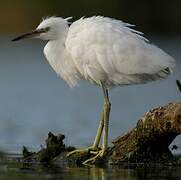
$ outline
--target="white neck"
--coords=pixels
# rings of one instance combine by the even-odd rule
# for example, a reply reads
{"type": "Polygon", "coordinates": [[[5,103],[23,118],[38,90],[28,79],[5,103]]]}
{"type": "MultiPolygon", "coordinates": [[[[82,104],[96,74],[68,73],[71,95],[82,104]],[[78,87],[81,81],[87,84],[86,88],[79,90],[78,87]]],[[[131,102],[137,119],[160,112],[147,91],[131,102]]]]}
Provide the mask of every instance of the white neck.
{"type": "Polygon", "coordinates": [[[75,86],[77,83],[77,78],[79,75],[79,74],[70,55],[67,51],[64,44],[65,43],[65,39],[61,39],[61,37],[59,40],[55,40],[51,41],[48,42],[44,49],[44,53],[49,63],[56,73],[64,79],[69,85],[71,87],[75,86]]]}

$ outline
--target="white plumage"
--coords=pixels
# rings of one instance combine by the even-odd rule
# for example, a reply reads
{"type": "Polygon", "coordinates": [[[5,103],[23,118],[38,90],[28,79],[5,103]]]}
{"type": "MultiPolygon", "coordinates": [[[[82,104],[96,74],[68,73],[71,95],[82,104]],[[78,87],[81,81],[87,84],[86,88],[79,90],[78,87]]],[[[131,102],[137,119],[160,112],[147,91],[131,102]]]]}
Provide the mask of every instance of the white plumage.
{"type": "MultiPolygon", "coordinates": [[[[98,84],[103,81],[106,87],[110,87],[118,85],[122,85],[144,83],[166,77],[174,67],[174,62],[173,58],[157,47],[151,44],[143,37],[141,33],[130,28],[131,25],[118,20],[99,16],[87,18],[82,18],[76,21],[69,27],[66,19],[52,17],[44,20],[38,28],[42,28],[52,24],[53,22],[60,23],[61,28],[58,29],[61,30],[59,38],[48,42],[44,50],[44,52],[50,64],[59,76],[60,76],[72,87],[76,85],[78,79],[84,79],[94,84],[98,84]]],[[[52,36],[58,36],[52,31],[52,36]]]]}
{"type": "Polygon", "coordinates": [[[91,83],[102,87],[104,98],[104,105],[99,126],[95,140],[92,146],[84,150],[76,150],[69,154],[70,155],[82,152],[83,151],[96,156],[85,161],[84,164],[93,163],[100,157],[104,156],[108,146],[108,130],[110,107],[111,105],[109,101],[108,89],[117,86],[139,84],[164,78],[171,73],[175,63],[172,57],[167,54],[159,48],[149,43],[147,39],[142,36],[143,34],[131,28],[133,26],[131,25],[115,19],[98,16],[87,18],[82,18],[76,21],[69,26],[69,18],[65,19],[58,17],[51,17],[43,20],[37,28],[37,29],[29,33],[27,33],[14,39],[17,40],[27,37],[33,37],[48,40],[48,42],[44,49],[44,53],[49,63],[58,75],[68,83],[72,87],[76,85],[79,79],[86,80],[91,83]],[[102,147],[100,150],[99,146],[101,136],[103,136],[102,147]]]}

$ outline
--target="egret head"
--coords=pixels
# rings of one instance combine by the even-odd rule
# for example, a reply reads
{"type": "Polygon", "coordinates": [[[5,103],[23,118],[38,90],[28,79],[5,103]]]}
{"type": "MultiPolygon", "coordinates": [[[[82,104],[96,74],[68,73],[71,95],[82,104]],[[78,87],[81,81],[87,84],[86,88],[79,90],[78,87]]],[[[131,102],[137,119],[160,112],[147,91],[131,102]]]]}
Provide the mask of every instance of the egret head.
{"type": "Polygon", "coordinates": [[[27,38],[36,38],[44,40],[56,40],[65,37],[68,31],[68,26],[69,22],[67,21],[71,18],[62,19],[64,18],[58,17],[51,17],[49,18],[43,19],[43,20],[38,26],[35,30],[32,31],[21,35],[13,39],[12,41],[15,41],[27,38]]]}

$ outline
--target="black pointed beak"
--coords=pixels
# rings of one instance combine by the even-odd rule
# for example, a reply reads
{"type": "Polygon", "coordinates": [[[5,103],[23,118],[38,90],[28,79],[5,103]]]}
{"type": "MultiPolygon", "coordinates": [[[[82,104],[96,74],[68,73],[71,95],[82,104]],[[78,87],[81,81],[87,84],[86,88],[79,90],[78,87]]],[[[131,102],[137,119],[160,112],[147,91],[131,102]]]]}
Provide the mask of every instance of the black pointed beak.
{"type": "Polygon", "coordinates": [[[45,30],[47,29],[36,29],[36,30],[23,34],[11,40],[13,41],[17,41],[23,39],[30,38],[34,38],[41,34],[42,33],[48,32],[45,30]]]}

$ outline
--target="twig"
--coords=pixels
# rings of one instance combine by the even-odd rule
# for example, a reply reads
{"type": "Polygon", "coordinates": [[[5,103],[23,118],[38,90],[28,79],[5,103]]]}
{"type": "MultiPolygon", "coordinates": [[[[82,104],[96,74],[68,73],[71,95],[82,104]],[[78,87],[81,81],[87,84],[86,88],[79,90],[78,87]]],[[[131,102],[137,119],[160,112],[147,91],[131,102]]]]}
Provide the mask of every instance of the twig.
{"type": "Polygon", "coordinates": [[[176,83],[180,92],[181,92],[181,84],[179,80],[176,80],[176,83]]]}

